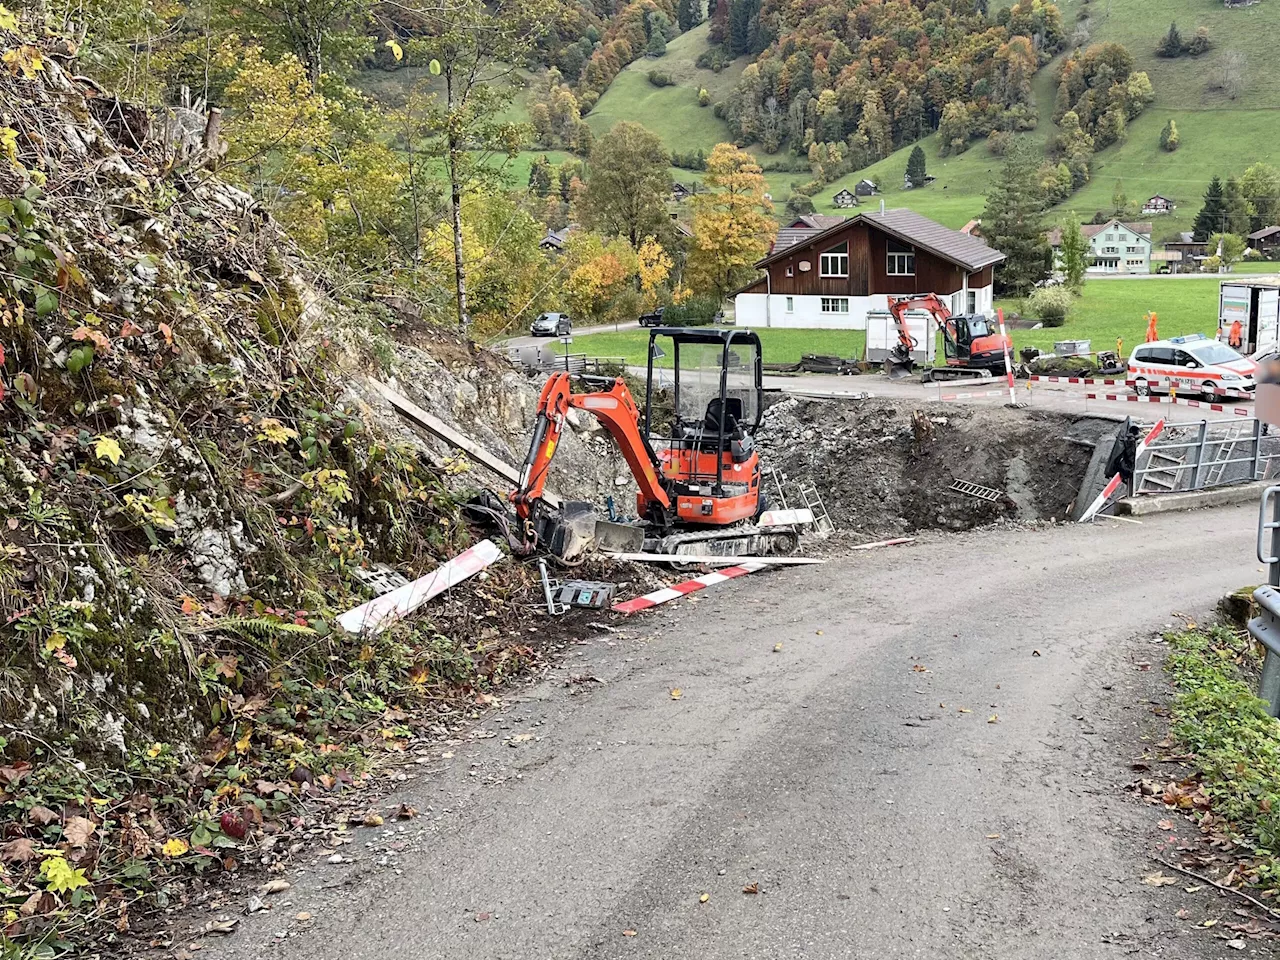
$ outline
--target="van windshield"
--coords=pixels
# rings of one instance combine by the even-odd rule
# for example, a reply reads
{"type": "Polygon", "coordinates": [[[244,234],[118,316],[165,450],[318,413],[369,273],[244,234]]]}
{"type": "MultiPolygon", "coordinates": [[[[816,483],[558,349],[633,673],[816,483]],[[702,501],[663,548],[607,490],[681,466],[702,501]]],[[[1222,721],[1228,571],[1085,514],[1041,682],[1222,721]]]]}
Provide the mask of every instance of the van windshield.
{"type": "Polygon", "coordinates": [[[1195,348],[1192,352],[1197,359],[1206,364],[1226,364],[1241,359],[1241,355],[1229,346],[1221,343],[1210,343],[1195,348]]]}

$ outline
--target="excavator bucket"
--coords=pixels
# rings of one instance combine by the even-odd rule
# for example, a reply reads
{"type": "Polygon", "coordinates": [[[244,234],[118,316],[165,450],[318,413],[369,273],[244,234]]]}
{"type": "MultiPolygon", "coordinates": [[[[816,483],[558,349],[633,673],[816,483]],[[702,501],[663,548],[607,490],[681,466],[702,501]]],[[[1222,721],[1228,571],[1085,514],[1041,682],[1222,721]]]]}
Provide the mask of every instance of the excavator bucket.
{"type": "Polygon", "coordinates": [[[889,381],[897,381],[908,378],[912,375],[913,367],[911,361],[903,362],[890,357],[884,361],[884,367],[888,375],[889,381]]]}

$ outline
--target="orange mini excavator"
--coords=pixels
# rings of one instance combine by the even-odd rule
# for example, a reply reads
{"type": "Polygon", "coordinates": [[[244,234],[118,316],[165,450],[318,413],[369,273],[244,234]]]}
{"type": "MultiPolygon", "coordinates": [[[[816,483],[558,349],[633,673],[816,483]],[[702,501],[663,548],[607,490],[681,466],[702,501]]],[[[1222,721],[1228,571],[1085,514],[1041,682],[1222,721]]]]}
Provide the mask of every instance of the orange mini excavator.
{"type": "Polygon", "coordinates": [[[983,315],[954,315],[935,293],[912,297],[890,298],[888,309],[896,324],[899,340],[889,353],[885,366],[891,380],[900,380],[910,375],[913,368],[912,353],[919,345],[907,325],[907,312],[912,309],[923,309],[930,314],[944,338],[945,366],[927,368],[921,373],[923,382],[985,377],[1005,373],[1005,351],[1012,351],[1011,340],[994,329],[991,321],[983,315]]]}
{"type": "Polygon", "coordinates": [[[798,539],[793,527],[761,528],[754,523],[766,507],[754,438],[762,413],[762,369],[759,338],[749,330],[658,328],[650,331],[645,403],[641,412],[621,377],[596,392],[573,393],[568,372],[554,373],[542,389],[530,448],[511,499],[519,522],[520,536],[510,538],[520,553],[542,550],[572,563],[593,543],[615,550],[643,550],[666,554],[707,555],[790,553],[798,539]],[[547,477],[570,408],[593,414],[614,439],[638,485],[635,523],[599,521],[592,503],[573,502],[554,509],[543,496],[547,477]],[[659,420],[654,401],[668,387],[673,408],[659,420]],[[666,357],[670,365],[655,365],[666,357]]]}

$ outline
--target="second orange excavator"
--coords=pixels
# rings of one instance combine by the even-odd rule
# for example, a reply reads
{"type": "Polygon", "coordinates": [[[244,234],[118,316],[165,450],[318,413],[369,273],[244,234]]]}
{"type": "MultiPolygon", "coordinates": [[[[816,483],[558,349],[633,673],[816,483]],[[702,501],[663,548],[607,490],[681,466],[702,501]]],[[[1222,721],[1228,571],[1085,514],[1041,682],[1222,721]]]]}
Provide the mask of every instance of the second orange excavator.
{"type": "Polygon", "coordinates": [[[895,322],[899,340],[891,350],[885,362],[885,369],[892,381],[910,377],[914,367],[913,352],[920,346],[907,324],[907,313],[913,309],[921,309],[929,313],[944,339],[945,366],[929,367],[922,371],[922,382],[979,378],[1004,374],[1006,353],[1012,354],[1012,342],[1007,335],[1001,335],[985,315],[952,315],[945,303],[935,293],[910,297],[890,298],[888,308],[895,322]]]}

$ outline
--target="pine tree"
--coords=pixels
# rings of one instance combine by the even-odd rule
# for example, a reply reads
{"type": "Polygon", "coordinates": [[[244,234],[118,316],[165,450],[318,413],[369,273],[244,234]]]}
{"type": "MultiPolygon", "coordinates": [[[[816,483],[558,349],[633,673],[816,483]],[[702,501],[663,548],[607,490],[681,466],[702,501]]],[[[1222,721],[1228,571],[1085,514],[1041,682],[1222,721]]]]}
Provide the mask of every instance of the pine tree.
{"type": "Polygon", "coordinates": [[[701,0],[679,0],[677,8],[677,21],[681,32],[686,32],[699,24],[702,20],[702,5],[701,0]]]}
{"type": "Polygon", "coordinates": [[[912,188],[925,186],[926,168],[926,156],[921,147],[917,144],[910,153],[906,169],[906,181],[912,188]]]}
{"type": "Polygon", "coordinates": [[[1160,144],[1161,148],[1168,152],[1173,152],[1178,148],[1180,141],[1179,134],[1174,120],[1170,118],[1162,130],[1160,137],[1160,144]]]}
{"type": "Polygon", "coordinates": [[[1183,41],[1177,27],[1176,22],[1170,24],[1169,30],[1158,46],[1156,52],[1158,56],[1166,58],[1175,58],[1181,56],[1184,48],[1183,41]]]}
{"type": "Polygon", "coordinates": [[[1206,242],[1210,236],[1221,231],[1226,215],[1223,186],[1219,177],[1214,176],[1204,196],[1204,203],[1194,222],[1193,239],[1197,242],[1206,242]]]}
{"type": "Polygon", "coordinates": [[[1042,223],[1045,210],[1045,200],[1038,178],[1039,156],[1024,144],[1015,144],[1006,157],[999,179],[988,195],[982,219],[983,234],[989,245],[1007,257],[996,273],[996,285],[1005,293],[1020,296],[1026,294],[1047,277],[1052,256],[1042,223]]]}

